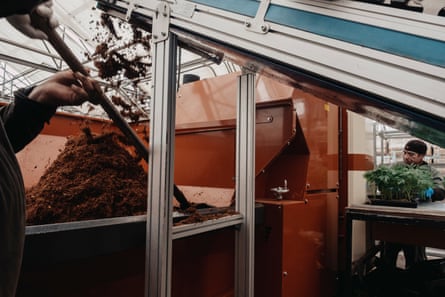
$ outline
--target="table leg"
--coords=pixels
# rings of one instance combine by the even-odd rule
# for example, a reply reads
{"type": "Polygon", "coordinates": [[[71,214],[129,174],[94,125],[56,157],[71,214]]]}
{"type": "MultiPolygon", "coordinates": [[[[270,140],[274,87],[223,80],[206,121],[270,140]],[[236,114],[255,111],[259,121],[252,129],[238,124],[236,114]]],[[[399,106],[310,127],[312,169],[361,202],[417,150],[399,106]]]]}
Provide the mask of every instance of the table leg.
{"type": "Polygon", "coordinates": [[[344,296],[347,297],[351,297],[352,295],[352,238],[353,224],[352,226],[353,221],[351,215],[347,213],[346,214],[346,232],[345,236],[346,242],[346,263],[345,267],[344,286],[344,296]]]}

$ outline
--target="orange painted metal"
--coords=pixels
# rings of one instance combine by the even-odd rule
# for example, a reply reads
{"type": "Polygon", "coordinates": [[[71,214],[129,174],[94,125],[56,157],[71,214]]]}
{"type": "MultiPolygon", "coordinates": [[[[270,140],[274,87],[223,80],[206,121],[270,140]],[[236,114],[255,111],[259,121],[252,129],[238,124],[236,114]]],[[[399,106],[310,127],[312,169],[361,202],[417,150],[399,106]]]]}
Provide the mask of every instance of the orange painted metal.
{"type": "Polygon", "coordinates": [[[348,171],[366,171],[374,169],[374,160],[372,156],[371,155],[363,154],[348,154],[348,171]]]}
{"type": "Polygon", "coordinates": [[[294,95],[295,101],[294,101],[297,111],[297,117],[309,151],[309,163],[306,180],[308,190],[336,189],[338,186],[338,149],[339,141],[338,124],[339,118],[338,111],[338,107],[309,94],[303,92],[295,88],[294,95]]]}
{"type": "MultiPolygon", "coordinates": [[[[236,145],[235,141],[236,133],[234,122],[226,120],[220,127],[211,129],[205,126],[201,129],[177,129],[175,144],[175,182],[180,185],[210,186],[217,187],[235,187],[235,155],[236,145]]],[[[292,107],[290,99],[266,105],[259,104],[257,111],[256,140],[256,171],[257,175],[276,158],[278,153],[282,151],[287,145],[288,140],[292,138],[292,107]]]]}
{"type": "MultiPolygon", "coordinates": [[[[259,76],[256,82],[257,109],[256,118],[256,155],[257,197],[273,197],[270,188],[282,185],[286,178],[290,191],[286,199],[303,199],[306,190],[335,189],[338,183],[337,170],[338,147],[337,108],[315,97],[269,79],[259,76]]],[[[235,167],[236,91],[237,87],[236,74],[205,80],[185,85],[178,91],[175,158],[175,183],[179,185],[234,188],[235,167]]],[[[24,171],[26,186],[33,185],[38,177],[63,147],[66,137],[81,133],[81,127],[87,123],[94,133],[106,130],[117,130],[110,121],[58,113],[44,129],[39,137],[18,156],[24,171]]],[[[148,138],[148,123],[144,123],[134,128],[146,142],[148,138]]]]}
{"type": "MultiPolygon", "coordinates": [[[[180,185],[210,186],[219,187],[235,187],[235,159],[236,113],[237,79],[238,73],[225,76],[204,80],[184,85],[179,91],[177,101],[175,152],[175,182],[180,185]]],[[[256,121],[256,174],[259,175],[277,156],[281,151],[285,149],[295,133],[293,129],[294,117],[292,98],[293,88],[278,83],[265,77],[259,76],[256,82],[256,100],[257,104],[256,121]]]]}
{"type": "Polygon", "coordinates": [[[178,239],[173,242],[173,254],[172,259],[173,263],[172,274],[172,297],[234,297],[234,290],[235,248],[235,234],[236,230],[232,228],[224,229],[205,233],[186,238],[178,239]]]}
{"type": "MultiPolygon", "coordinates": [[[[202,80],[193,83],[189,83],[181,86],[177,93],[176,116],[176,120],[177,128],[181,129],[181,125],[199,124],[200,126],[204,127],[210,123],[227,120],[233,120],[236,116],[237,82],[237,77],[241,74],[237,72],[230,74],[202,80]]],[[[293,88],[285,85],[263,76],[258,76],[256,80],[255,98],[257,103],[281,100],[291,98],[293,90],[293,88]]]]}
{"type": "Polygon", "coordinates": [[[174,180],[178,185],[199,186],[219,187],[226,188],[234,188],[235,164],[235,145],[234,130],[223,130],[198,133],[200,132],[177,135],[175,141],[175,159],[174,180]]]}
{"type": "MultiPolygon", "coordinates": [[[[255,187],[256,201],[266,204],[265,224],[256,227],[255,296],[330,296],[334,295],[337,233],[339,149],[339,110],[336,106],[296,89],[271,81],[268,86],[276,85],[282,96],[263,98],[257,103],[256,116],[256,174],[255,187]],[[270,189],[284,184],[285,179],[290,190],[281,201],[275,199],[270,189]]],[[[235,166],[236,76],[227,77],[196,82],[185,86],[189,90],[180,93],[178,100],[178,116],[175,155],[175,181],[180,184],[216,187],[234,187],[235,166]]]]}
{"type": "MultiPolygon", "coordinates": [[[[296,89],[271,81],[269,85],[277,85],[277,90],[284,90],[279,97],[264,97],[257,103],[256,116],[256,175],[255,188],[256,200],[266,205],[265,226],[257,226],[255,273],[256,296],[333,296],[335,277],[335,267],[337,228],[337,203],[339,148],[339,110],[336,106],[296,89]],[[283,185],[285,179],[290,190],[281,201],[275,200],[270,188],[283,185]],[[334,251],[327,251],[328,242],[334,251]]],[[[189,88],[188,92],[183,92],[178,100],[178,116],[175,155],[175,181],[179,184],[219,187],[234,187],[235,166],[236,76],[228,76],[223,79],[207,80],[183,86],[189,88]],[[195,100],[201,102],[196,106],[187,104],[195,100]]]]}
{"type": "MultiPolygon", "coordinates": [[[[259,84],[276,91],[262,93],[257,89],[258,94],[256,118],[256,172],[257,180],[256,189],[257,197],[273,197],[269,189],[283,184],[286,178],[290,190],[286,199],[303,199],[305,192],[338,188],[338,108],[313,96],[264,78],[257,79],[268,83],[259,84]],[[278,97],[265,98],[273,95],[278,97]]],[[[175,159],[175,182],[180,185],[212,186],[217,187],[234,187],[235,167],[236,101],[236,75],[215,78],[184,85],[178,94],[175,159]]]]}
{"type": "MultiPolygon", "coordinates": [[[[27,188],[35,185],[48,167],[57,157],[59,153],[63,150],[68,137],[80,135],[83,128],[87,126],[93,133],[100,133],[114,131],[119,133],[119,129],[113,125],[111,121],[104,119],[93,118],[80,115],[75,115],[61,112],[57,112],[51,119],[49,124],[45,125],[40,134],[29,144],[21,151],[16,154],[23,174],[25,186],[27,188]]],[[[139,137],[148,145],[148,141],[146,123],[131,125],[139,137]]],[[[128,150],[134,150],[131,146],[128,150]]]]}
{"type": "MultiPolygon", "coordinates": [[[[256,296],[330,296],[323,289],[329,290],[334,279],[327,261],[326,238],[337,232],[327,217],[327,213],[332,212],[338,186],[338,108],[314,96],[259,75],[256,82],[256,173],[255,190],[257,201],[266,204],[265,225],[257,226],[255,274],[256,296]],[[275,200],[270,188],[283,185],[285,179],[290,190],[281,201],[275,200]]],[[[175,184],[181,186],[235,189],[235,157],[237,77],[239,73],[182,85],[178,93],[177,103],[174,172],[175,184]]],[[[172,288],[174,296],[233,296],[234,245],[233,230],[225,232],[207,233],[196,237],[174,240],[172,288]]],[[[68,135],[78,134],[84,121],[90,119],[74,116],[56,115],[45,129],[39,139],[30,145],[23,162],[30,166],[24,173],[25,177],[38,164],[39,170],[48,164],[48,159],[29,160],[29,154],[38,155],[53,145],[55,154],[68,135]]],[[[107,121],[92,121],[93,131],[115,128],[107,121]]],[[[147,141],[148,124],[144,123],[135,128],[140,137],[147,141]]],[[[116,279],[111,286],[122,280],[116,279]]]]}
{"type": "Polygon", "coordinates": [[[261,199],[256,201],[265,204],[265,225],[256,227],[255,239],[256,243],[255,256],[255,297],[284,296],[309,296],[313,297],[324,296],[333,296],[333,283],[334,277],[327,272],[326,262],[327,222],[325,214],[327,210],[327,199],[331,199],[332,194],[311,195],[306,203],[302,201],[277,201],[261,199]]]}

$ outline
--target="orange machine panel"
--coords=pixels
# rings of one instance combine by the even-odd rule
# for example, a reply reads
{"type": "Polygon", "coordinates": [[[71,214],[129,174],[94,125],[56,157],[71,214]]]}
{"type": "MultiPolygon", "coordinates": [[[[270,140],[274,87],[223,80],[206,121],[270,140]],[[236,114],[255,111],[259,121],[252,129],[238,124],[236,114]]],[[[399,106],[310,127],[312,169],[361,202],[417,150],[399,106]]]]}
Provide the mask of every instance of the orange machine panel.
{"type": "MultiPolygon", "coordinates": [[[[236,145],[235,140],[236,134],[235,117],[231,120],[216,122],[202,123],[197,127],[192,128],[192,125],[178,125],[175,142],[175,183],[181,185],[224,187],[234,187],[235,181],[235,163],[236,145]]],[[[292,127],[293,113],[292,101],[288,99],[265,104],[266,103],[257,104],[256,121],[256,171],[257,175],[271,162],[276,158],[287,145],[294,132],[292,127]]]]}
{"type": "MultiPolygon", "coordinates": [[[[241,73],[231,74],[203,80],[183,85],[179,90],[177,95],[176,114],[175,183],[182,185],[225,187],[234,187],[235,167],[235,151],[237,88],[237,78],[241,73]]],[[[256,168],[257,174],[280,153],[294,133],[293,128],[294,117],[293,112],[292,96],[293,88],[275,81],[263,76],[258,75],[255,82],[255,98],[257,103],[256,122],[256,168]]]]}
{"type": "Polygon", "coordinates": [[[234,278],[235,260],[234,256],[235,238],[235,229],[231,228],[227,228],[221,230],[209,232],[187,238],[173,240],[172,297],[234,297],[234,278]]]}
{"type": "Polygon", "coordinates": [[[307,175],[307,190],[334,189],[338,187],[338,151],[339,143],[338,124],[339,118],[338,111],[338,107],[309,94],[303,92],[295,88],[294,96],[297,116],[309,150],[309,165],[307,175]]]}
{"type": "MultiPolygon", "coordinates": [[[[204,124],[219,121],[230,120],[234,119],[236,115],[237,93],[237,78],[240,74],[239,72],[182,85],[177,93],[176,116],[176,125],[203,123],[204,124]]],[[[293,88],[275,81],[264,76],[257,75],[255,85],[255,98],[257,103],[268,102],[291,98],[292,96],[293,88]]]]}
{"type": "MultiPolygon", "coordinates": [[[[20,165],[23,174],[25,186],[27,188],[35,185],[48,167],[57,157],[64,148],[68,137],[72,136],[76,136],[82,133],[82,128],[88,126],[93,133],[101,133],[109,131],[118,131],[118,128],[114,126],[110,120],[91,118],[79,115],[74,115],[60,112],[55,114],[51,119],[49,124],[46,124],[40,134],[20,152],[16,155],[20,165]]],[[[136,125],[131,126],[142,140],[147,140],[147,123],[136,125]]]]}
{"type": "Polygon", "coordinates": [[[264,225],[257,227],[255,235],[256,246],[255,257],[255,297],[261,297],[279,296],[308,297],[333,296],[326,293],[332,289],[332,283],[328,283],[326,260],[327,223],[326,216],[328,194],[323,194],[311,195],[307,202],[299,201],[276,201],[265,199],[256,200],[265,205],[265,221],[264,225]]]}

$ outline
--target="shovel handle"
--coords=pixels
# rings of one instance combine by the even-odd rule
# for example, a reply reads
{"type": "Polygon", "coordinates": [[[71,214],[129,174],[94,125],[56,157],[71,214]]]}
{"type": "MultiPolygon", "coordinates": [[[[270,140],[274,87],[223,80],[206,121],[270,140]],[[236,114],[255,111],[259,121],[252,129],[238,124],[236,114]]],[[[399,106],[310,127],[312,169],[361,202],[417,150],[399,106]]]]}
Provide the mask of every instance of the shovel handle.
{"type": "MultiPolygon", "coordinates": [[[[86,69],[69,48],[64,41],[59,35],[54,28],[49,25],[49,20],[39,15],[35,12],[31,12],[31,21],[33,26],[43,31],[48,37],[49,42],[68,65],[72,71],[81,73],[86,76],[90,76],[86,69]]],[[[148,149],[138,136],[125,120],[121,117],[120,113],[106,96],[98,84],[94,83],[95,90],[94,94],[90,94],[91,97],[99,103],[108,115],[117,126],[132,142],[139,154],[148,162],[148,149]]],[[[188,208],[190,205],[182,191],[174,183],[174,195],[180,204],[181,208],[184,209],[188,208]]]]}
{"type": "MultiPolygon", "coordinates": [[[[119,111],[106,96],[98,84],[94,81],[94,94],[88,94],[92,97],[93,103],[99,103],[111,119],[121,131],[126,136],[130,139],[138,152],[147,162],[148,158],[148,149],[142,141],[124,118],[121,116],[119,111]]],[[[73,53],[56,31],[55,29],[50,27],[49,20],[39,15],[35,11],[31,13],[31,21],[32,25],[47,34],[49,42],[68,65],[72,71],[81,73],[86,76],[90,76],[86,69],[73,53]]]]}
{"type": "Polygon", "coordinates": [[[54,28],[49,25],[49,20],[41,16],[34,11],[30,13],[31,20],[31,24],[42,31],[48,36],[48,40],[54,48],[65,61],[74,72],[79,72],[85,75],[89,75],[88,72],[68,47],[64,41],[59,35],[54,28]]]}

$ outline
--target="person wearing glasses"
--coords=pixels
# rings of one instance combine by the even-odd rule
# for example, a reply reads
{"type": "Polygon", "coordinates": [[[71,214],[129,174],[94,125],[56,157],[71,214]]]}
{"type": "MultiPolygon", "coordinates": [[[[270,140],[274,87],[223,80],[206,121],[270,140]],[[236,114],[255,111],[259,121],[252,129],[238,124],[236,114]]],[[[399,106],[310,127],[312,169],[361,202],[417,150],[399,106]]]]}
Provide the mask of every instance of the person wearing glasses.
{"type": "MultiPolygon", "coordinates": [[[[371,296],[379,296],[383,297],[390,296],[406,296],[401,293],[406,292],[404,288],[420,285],[422,281],[412,283],[406,279],[409,274],[409,279],[418,277],[417,273],[418,269],[427,259],[425,247],[388,241],[380,241],[380,256],[376,263],[378,268],[374,272],[369,274],[367,279],[370,290],[376,292],[371,296]],[[403,252],[405,260],[404,271],[400,271],[397,264],[400,252],[403,252]]],[[[439,171],[424,160],[427,150],[427,144],[419,139],[414,139],[407,142],[404,147],[403,154],[403,163],[411,166],[424,168],[430,171],[434,182],[434,186],[426,191],[426,195],[433,201],[440,201],[445,199],[445,191],[443,181],[439,171]]],[[[420,277],[429,277],[426,275],[420,277]]],[[[425,296],[423,295],[414,295],[417,296],[425,296]]]]}
{"type": "MultiPolygon", "coordinates": [[[[403,154],[403,162],[408,165],[413,165],[419,167],[425,167],[430,171],[435,185],[430,189],[428,195],[432,201],[440,201],[445,199],[445,190],[442,177],[437,169],[433,167],[424,160],[427,151],[427,147],[426,143],[418,139],[414,139],[407,142],[404,147],[403,154]]],[[[425,247],[402,244],[397,243],[385,242],[382,257],[387,265],[390,267],[396,267],[397,260],[399,252],[403,251],[405,258],[405,268],[412,267],[413,264],[427,260],[425,251],[425,247]]]]}
{"type": "Polygon", "coordinates": [[[421,167],[427,168],[431,173],[433,179],[434,185],[430,191],[429,195],[433,201],[437,201],[444,200],[445,196],[445,190],[442,177],[437,169],[429,165],[424,159],[427,151],[427,147],[426,143],[417,139],[406,142],[403,152],[403,160],[405,164],[421,167]]]}

